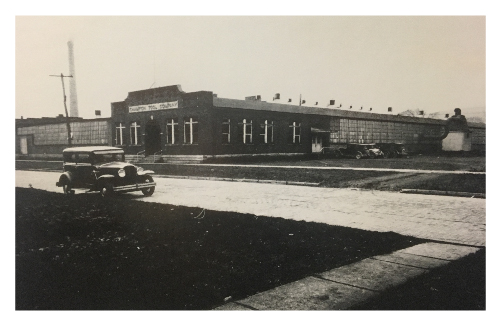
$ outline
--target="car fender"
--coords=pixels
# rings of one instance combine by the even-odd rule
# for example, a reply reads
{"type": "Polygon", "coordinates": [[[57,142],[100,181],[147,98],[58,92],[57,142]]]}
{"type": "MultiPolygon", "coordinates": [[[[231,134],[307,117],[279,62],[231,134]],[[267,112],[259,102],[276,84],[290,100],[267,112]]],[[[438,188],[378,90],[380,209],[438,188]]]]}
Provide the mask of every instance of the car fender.
{"type": "Polygon", "coordinates": [[[141,176],[149,174],[154,174],[154,171],[150,170],[141,170],[143,171],[138,171],[137,174],[139,176],[141,176]]]}
{"type": "Polygon", "coordinates": [[[102,175],[97,178],[97,180],[98,182],[109,179],[114,179],[115,177],[114,175],[106,174],[104,175],[102,175]]]}
{"type": "Polygon", "coordinates": [[[62,186],[63,181],[67,179],[70,183],[73,181],[73,177],[72,173],[68,172],[65,172],[60,175],[58,184],[62,184],[60,185],[62,186]]]}

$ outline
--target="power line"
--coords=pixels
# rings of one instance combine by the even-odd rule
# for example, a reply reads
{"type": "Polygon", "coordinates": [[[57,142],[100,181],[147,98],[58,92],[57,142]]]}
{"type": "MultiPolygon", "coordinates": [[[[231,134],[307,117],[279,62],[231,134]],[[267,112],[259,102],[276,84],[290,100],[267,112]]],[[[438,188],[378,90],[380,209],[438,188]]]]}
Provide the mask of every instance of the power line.
{"type": "Polygon", "coordinates": [[[72,78],[74,77],[72,75],[66,76],[64,76],[62,72],[60,75],[48,75],[54,77],[59,77],[61,78],[63,93],[63,99],[66,117],[66,121],[68,138],[68,146],[70,147],[72,146],[71,139],[71,131],[68,113],[66,102],[66,98],[64,82],[63,78],[68,77],[68,78],[72,78]]]}

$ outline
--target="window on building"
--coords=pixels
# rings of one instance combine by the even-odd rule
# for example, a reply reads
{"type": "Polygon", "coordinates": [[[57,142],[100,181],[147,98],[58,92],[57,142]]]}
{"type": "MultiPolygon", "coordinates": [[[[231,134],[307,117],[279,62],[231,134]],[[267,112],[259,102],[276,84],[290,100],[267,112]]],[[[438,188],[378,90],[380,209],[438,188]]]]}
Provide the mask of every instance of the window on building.
{"type": "Polygon", "coordinates": [[[132,122],[130,125],[130,144],[134,145],[138,145],[141,144],[140,137],[141,139],[140,128],[140,123],[136,122],[132,122]]]}
{"type": "Polygon", "coordinates": [[[187,144],[194,144],[198,143],[198,122],[196,118],[189,117],[184,119],[184,143],[187,144]]]}
{"type": "Polygon", "coordinates": [[[252,134],[252,120],[244,119],[243,118],[242,123],[239,123],[239,137],[240,141],[245,144],[252,144],[253,139],[252,134]]]}
{"type": "Polygon", "coordinates": [[[289,126],[289,138],[291,142],[295,144],[299,144],[301,139],[301,123],[296,122],[292,122],[289,126]]]}
{"type": "Polygon", "coordinates": [[[115,145],[122,145],[124,144],[123,137],[123,131],[125,128],[124,124],[121,122],[115,124],[115,145]]]}
{"type": "Polygon", "coordinates": [[[273,125],[273,121],[265,120],[264,123],[260,124],[260,135],[262,143],[269,144],[273,143],[274,139],[273,132],[274,132],[273,125]]]}
{"type": "Polygon", "coordinates": [[[166,143],[169,144],[176,144],[177,142],[178,127],[178,123],[176,123],[175,119],[171,118],[172,119],[167,119],[167,128],[166,143]]]}
{"type": "Polygon", "coordinates": [[[231,128],[230,119],[223,119],[222,124],[222,144],[229,144],[231,139],[230,138],[230,132],[231,128]]]}

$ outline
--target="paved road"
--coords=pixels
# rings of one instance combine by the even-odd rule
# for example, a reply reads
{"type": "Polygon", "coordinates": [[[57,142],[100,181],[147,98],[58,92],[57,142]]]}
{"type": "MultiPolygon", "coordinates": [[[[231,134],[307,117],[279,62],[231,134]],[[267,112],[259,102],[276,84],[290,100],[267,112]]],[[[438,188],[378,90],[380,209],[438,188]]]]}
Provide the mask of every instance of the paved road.
{"type": "MultiPolygon", "coordinates": [[[[325,188],[272,184],[163,178],[159,175],[155,179],[158,185],[155,193],[152,197],[140,199],[145,201],[197,207],[214,210],[239,212],[266,216],[325,223],[374,231],[390,231],[426,239],[477,246],[485,246],[486,203],[485,199],[451,197],[413,194],[404,194],[391,192],[325,188]]],[[[54,185],[60,173],[16,170],[16,187],[30,187],[60,192],[62,190],[54,185]]]]}

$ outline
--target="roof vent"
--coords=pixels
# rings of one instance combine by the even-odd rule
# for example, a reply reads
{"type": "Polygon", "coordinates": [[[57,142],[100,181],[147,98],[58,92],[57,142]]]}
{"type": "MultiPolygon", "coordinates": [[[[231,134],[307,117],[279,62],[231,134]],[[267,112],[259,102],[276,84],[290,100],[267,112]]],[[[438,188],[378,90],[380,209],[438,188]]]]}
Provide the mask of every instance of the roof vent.
{"type": "Polygon", "coordinates": [[[252,101],[261,101],[261,95],[257,95],[255,96],[249,96],[245,97],[245,100],[252,101]]]}

